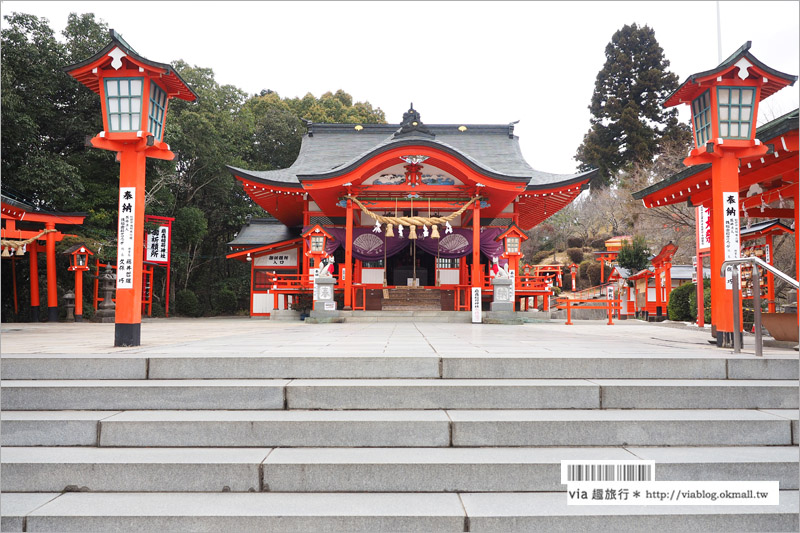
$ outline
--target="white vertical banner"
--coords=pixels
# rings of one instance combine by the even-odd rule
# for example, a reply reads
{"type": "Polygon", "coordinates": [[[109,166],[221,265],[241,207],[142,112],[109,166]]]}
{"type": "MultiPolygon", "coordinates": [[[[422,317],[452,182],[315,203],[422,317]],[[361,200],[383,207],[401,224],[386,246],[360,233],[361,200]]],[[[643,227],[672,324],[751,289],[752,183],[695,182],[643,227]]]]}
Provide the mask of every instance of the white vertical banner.
{"type": "Polygon", "coordinates": [[[310,270],[310,276],[313,286],[313,292],[312,301],[315,301],[319,299],[318,291],[318,287],[316,282],[316,278],[320,269],[315,268],[310,270]]]}
{"type": "Polygon", "coordinates": [[[480,287],[471,287],[471,297],[472,323],[482,323],[482,291],[480,287]]]}
{"type": "Polygon", "coordinates": [[[770,259],[770,246],[769,244],[765,244],[765,249],[764,247],[765,253],[764,261],[769,264],[771,264],[770,259]]]}
{"type": "MultiPolygon", "coordinates": [[[[710,241],[711,225],[710,209],[702,206],[697,208],[699,240],[699,248],[701,251],[709,249],[711,245],[710,241]]],[[[738,203],[737,208],[738,210],[738,203]]]]}
{"type": "Polygon", "coordinates": [[[135,200],[135,187],[121,187],[119,200],[117,272],[116,289],[133,289],[133,264],[134,252],[135,200]]]}
{"type": "MultiPolygon", "coordinates": [[[[741,249],[740,241],[739,196],[738,190],[733,192],[723,192],[723,198],[724,210],[723,214],[724,228],[724,259],[726,260],[739,258],[741,249]]],[[[726,269],[726,289],[732,289],[732,270],[726,269]]]]}
{"type": "Polygon", "coordinates": [[[512,304],[516,307],[515,302],[515,270],[511,269],[513,270],[509,270],[509,276],[511,280],[510,291],[510,296],[512,304]]]}

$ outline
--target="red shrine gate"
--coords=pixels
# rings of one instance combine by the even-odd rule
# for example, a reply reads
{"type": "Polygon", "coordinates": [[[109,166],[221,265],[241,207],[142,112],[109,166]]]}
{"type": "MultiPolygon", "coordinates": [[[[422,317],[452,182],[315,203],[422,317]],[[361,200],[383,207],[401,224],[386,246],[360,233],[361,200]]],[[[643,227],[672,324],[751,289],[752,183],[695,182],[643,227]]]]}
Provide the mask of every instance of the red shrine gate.
{"type": "Polygon", "coordinates": [[[556,272],[520,274],[519,267],[524,230],[532,228],[568,204],[587,187],[597,171],[558,176],[532,169],[522,157],[513,125],[424,125],[413,107],[405,113],[401,124],[309,124],[297,161],[287,169],[260,172],[228,167],[251,198],[276,219],[252,219],[231,243],[229,258],[250,262],[252,274],[251,314],[263,315],[286,306],[290,300],[313,289],[313,275],[322,260],[333,261],[337,289],[345,309],[383,308],[392,288],[414,293],[416,288],[442,293],[437,309],[468,310],[470,287],[480,287],[487,298],[492,291],[491,272],[495,260],[514,276],[514,299],[548,295],[556,272]]]}

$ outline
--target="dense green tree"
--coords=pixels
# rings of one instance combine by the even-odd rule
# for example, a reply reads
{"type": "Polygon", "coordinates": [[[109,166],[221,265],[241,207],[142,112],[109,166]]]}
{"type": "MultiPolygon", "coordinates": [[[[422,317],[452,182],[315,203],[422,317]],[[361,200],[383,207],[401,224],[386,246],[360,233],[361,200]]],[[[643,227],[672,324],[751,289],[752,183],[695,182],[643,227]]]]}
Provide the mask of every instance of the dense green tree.
{"type": "Polygon", "coordinates": [[[577,152],[576,158],[582,170],[598,168],[603,179],[593,181],[593,187],[604,186],[615,181],[617,172],[627,165],[649,163],[660,150],[662,140],[669,139],[689,143],[690,131],[687,125],[677,123],[676,109],[664,110],[661,105],[664,99],[678,87],[678,76],[668,71],[669,64],[652,28],[633,24],[624,26],[613,35],[605,50],[606,62],[597,76],[594,91],[589,108],[592,115],[591,126],[577,152]]]}
{"type": "Polygon", "coordinates": [[[644,237],[638,235],[633,237],[632,241],[623,241],[616,259],[617,264],[623,268],[628,269],[631,273],[635,273],[647,268],[650,262],[649,258],[650,254],[647,244],[644,237]]]}

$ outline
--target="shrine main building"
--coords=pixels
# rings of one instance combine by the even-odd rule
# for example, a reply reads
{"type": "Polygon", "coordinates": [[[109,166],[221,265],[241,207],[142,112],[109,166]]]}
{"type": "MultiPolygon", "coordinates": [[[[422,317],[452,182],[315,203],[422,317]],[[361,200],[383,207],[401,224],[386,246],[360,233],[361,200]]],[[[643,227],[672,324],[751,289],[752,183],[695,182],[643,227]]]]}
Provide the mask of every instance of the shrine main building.
{"type": "Polygon", "coordinates": [[[440,310],[469,309],[466,289],[480,286],[490,299],[492,270],[505,266],[515,278],[516,298],[546,294],[546,276],[534,279],[531,272],[520,272],[521,245],[527,231],[562,209],[587,187],[598,171],[559,175],[534,170],[523,158],[513,124],[493,125],[454,124],[426,126],[412,104],[400,124],[309,124],[296,161],[287,169],[262,171],[228,167],[249,196],[275,219],[251,219],[230,243],[230,258],[251,263],[251,316],[267,315],[274,309],[283,309],[294,296],[312,290],[314,270],[333,261],[336,290],[345,309],[388,309],[389,288],[414,286],[426,289],[440,310]]]}

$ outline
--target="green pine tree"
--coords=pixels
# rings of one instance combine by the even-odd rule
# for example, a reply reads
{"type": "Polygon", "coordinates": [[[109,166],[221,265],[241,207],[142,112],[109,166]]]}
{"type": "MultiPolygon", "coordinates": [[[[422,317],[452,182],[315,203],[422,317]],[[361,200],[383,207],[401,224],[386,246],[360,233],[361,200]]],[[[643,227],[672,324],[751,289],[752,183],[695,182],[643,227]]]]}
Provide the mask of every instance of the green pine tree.
{"type": "Polygon", "coordinates": [[[596,80],[595,88],[589,108],[592,114],[591,126],[575,156],[582,170],[599,169],[603,180],[595,180],[594,185],[605,186],[615,181],[617,172],[627,165],[650,162],[659,153],[662,142],[668,139],[678,139],[688,144],[690,140],[690,131],[687,125],[678,123],[676,119],[677,109],[665,110],[661,105],[665,98],[679,86],[677,75],[667,71],[669,65],[651,27],[633,24],[625,26],[614,34],[605,51],[606,61],[596,80]]]}

